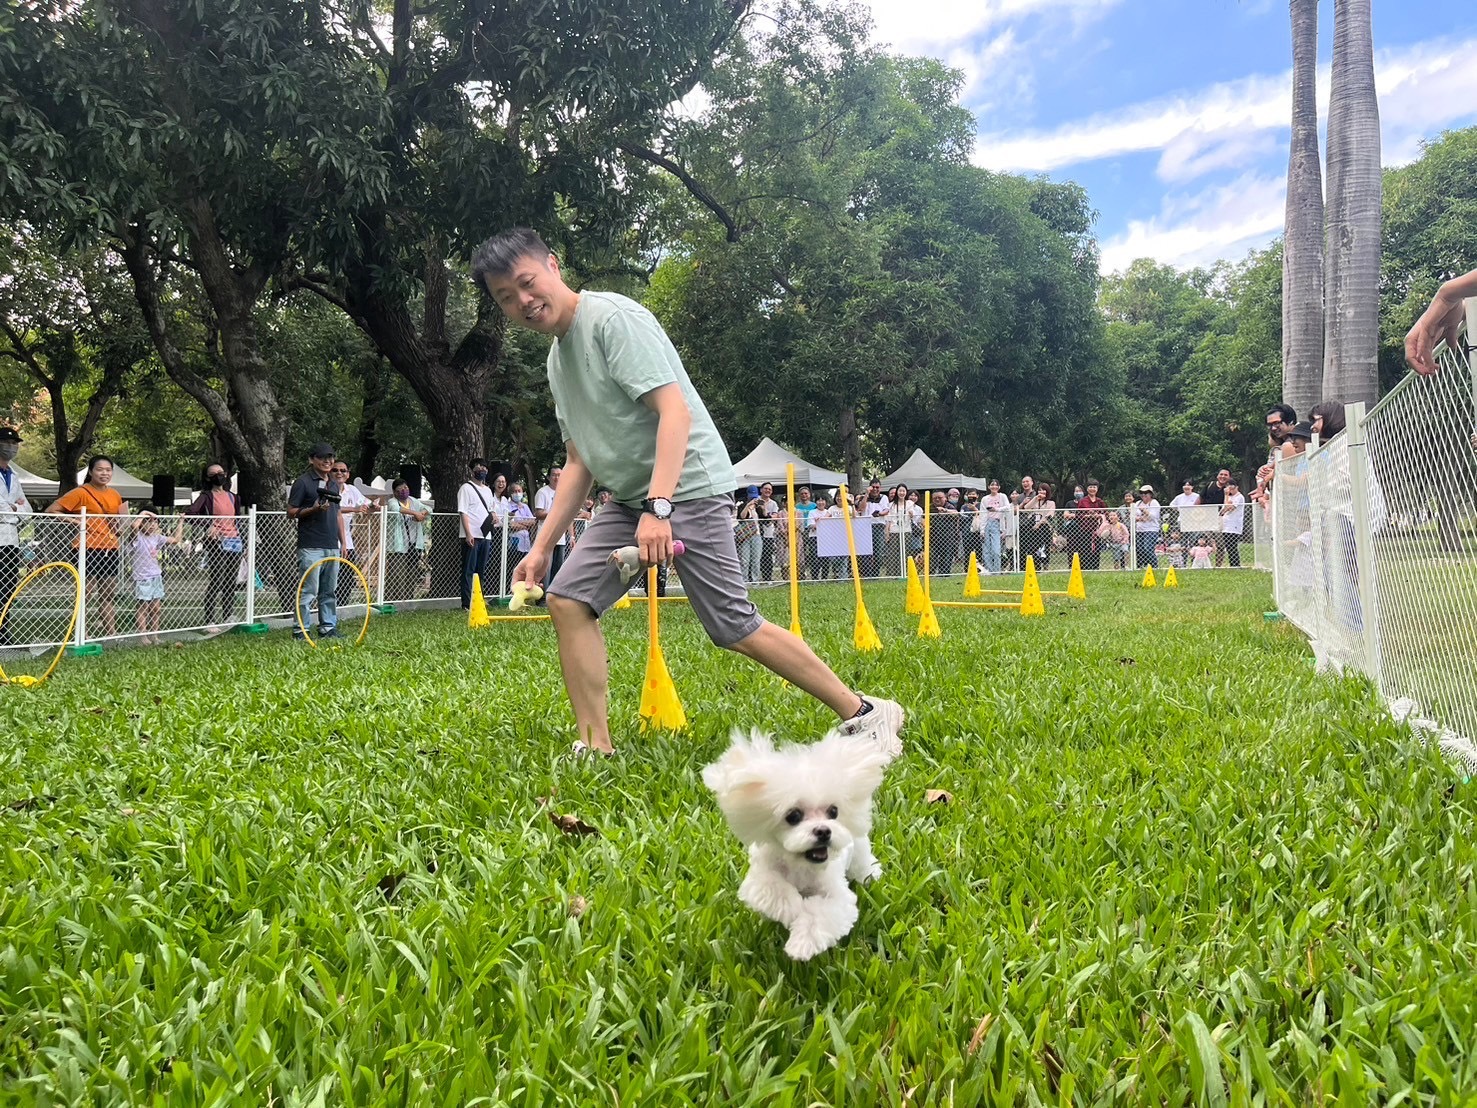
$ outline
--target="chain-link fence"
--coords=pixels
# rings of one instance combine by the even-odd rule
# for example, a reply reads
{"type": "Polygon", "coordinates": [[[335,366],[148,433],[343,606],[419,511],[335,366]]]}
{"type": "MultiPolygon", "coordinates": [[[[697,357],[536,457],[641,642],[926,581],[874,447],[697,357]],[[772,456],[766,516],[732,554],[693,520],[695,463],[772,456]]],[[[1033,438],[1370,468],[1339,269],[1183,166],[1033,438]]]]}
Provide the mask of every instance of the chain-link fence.
{"type": "Polygon", "coordinates": [[[1274,588],[1279,610],[1310,637],[1319,666],[1369,674],[1400,716],[1414,719],[1477,772],[1477,748],[1461,736],[1477,736],[1477,552],[1477,381],[1469,355],[1442,347],[1435,377],[1408,376],[1366,415],[1361,404],[1347,407],[1348,430],[1328,442],[1278,462],[1272,493],[1274,588]]]}

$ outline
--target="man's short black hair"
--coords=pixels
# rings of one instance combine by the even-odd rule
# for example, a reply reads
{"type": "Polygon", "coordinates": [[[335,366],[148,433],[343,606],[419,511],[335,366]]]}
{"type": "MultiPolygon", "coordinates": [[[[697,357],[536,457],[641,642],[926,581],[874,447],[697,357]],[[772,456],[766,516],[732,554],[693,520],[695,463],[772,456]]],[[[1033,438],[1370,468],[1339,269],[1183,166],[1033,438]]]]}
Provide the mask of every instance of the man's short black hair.
{"type": "Polygon", "coordinates": [[[1297,424],[1297,415],[1295,409],[1284,403],[1272,406],[1267,410],[1266,415],[1271,415],[1278,414],[1286,425],[1291,426],[1297,424]]]}
{"type": "Polygon", "coordinates": [[[474,252],[471,264],[472,277],[477,286],[485,287],[487,277],[502,277],[510,273],[521,259],[532,256],[542,261],[552,252],[536,231],[525,227],[519,227],[502,231],[488,239],[474,252]]]}

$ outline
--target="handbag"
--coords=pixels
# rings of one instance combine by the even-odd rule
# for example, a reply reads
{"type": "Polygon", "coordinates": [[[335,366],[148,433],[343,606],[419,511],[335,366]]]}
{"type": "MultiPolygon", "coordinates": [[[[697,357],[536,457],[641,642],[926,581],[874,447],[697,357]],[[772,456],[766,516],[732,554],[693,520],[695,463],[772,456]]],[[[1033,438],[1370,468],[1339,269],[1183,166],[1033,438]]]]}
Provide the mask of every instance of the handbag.
{"type": "Polygon", "coordinates": [[[490,537],[493,531],[498,529],[498,525],[486,499],[474,483],[473,487],[484,507],[487,513],[480,527],[480,533],[485,537],[490,537]]]}

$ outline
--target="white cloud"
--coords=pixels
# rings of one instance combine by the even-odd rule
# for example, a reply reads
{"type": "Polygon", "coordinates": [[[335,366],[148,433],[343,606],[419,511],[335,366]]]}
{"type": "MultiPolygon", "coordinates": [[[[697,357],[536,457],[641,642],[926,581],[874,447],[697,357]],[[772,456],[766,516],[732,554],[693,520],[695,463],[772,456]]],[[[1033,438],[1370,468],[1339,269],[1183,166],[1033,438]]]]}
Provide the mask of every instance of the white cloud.
{"type": "Polygon", "coordinates": [[[1122,270],[1137,258],[1146,257],[1181,267],[1209,264],[1220,258],[1235,257],[1254,246],[1261,245],[1283,227],[1286,177],[1247,173],[1224,185],[1197,193],[1166,195],[1158,215],[1148,220],[1131,220],[1126,229],[1101,244],[1101,268],[1104,273],[1122,270]]]}
{"type": "Polygon", "coordinates": [[[875,39],[901,52],[941,57],[947,60],[950,54],[959,55],[968,49],[960,45],[997,26],[1019,22],[1038,15],[1065,15],[1075,19],[1089,19],[1117,5],[1121,0],[869,0],[876,27],[875,39]]]}
{"type": "MultiPolygon", "coordinates": [[[[1169,182],[1183,181],[1235,162],[1238,153],[1246,153],[1254,136],[1266,134],[1276,141],[1289,127],[1291,70],[1274,76],[1253,75],[1178,96],[1163,98],[1075,120],[1049,130],[980,136],[974,161],[994,170],[1039,172],[1127,154],[1161,151],[1158,175],[1169,182]]],[[[1470,115],[1477,102],[1477,67],[1469,63],[1477,47],[1477,38],[1459,42],[1424,43],[1376,53],[1375,62],[1386,164],[1396,164],[1418,153],[1418,139],[1470,115]]],[[[1320,111],[1326,120],[1328,74],[1326,65],[1319,73],[1320,111]]]]}

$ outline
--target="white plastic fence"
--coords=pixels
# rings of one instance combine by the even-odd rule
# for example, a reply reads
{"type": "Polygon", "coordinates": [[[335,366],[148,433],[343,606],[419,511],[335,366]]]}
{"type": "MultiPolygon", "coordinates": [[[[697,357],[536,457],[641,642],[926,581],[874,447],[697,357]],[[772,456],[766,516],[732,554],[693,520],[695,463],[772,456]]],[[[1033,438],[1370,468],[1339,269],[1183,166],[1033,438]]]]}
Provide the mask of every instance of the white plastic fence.
{"type": "MultiPolygon", "coordinates": [[[[1309,636],[1320,668],[1361,671],[1372,679],[1398,716],[1408,718],[1476,773],[1477,676],[1477,381],[1469,354],[1442,347],[1435,377],[1408,376],[1366,414],[1362,404],[1347,407],[1348,431],[1276,466],[1271,508],[1274,537],[1274,589],[1279,610],[1309,636]]],[[[1477,302],[1468,302],[1469,321],[1477,302]]]]}

